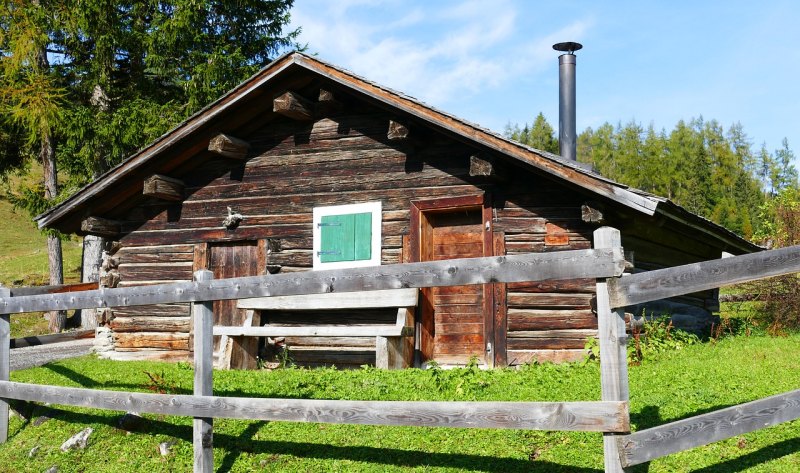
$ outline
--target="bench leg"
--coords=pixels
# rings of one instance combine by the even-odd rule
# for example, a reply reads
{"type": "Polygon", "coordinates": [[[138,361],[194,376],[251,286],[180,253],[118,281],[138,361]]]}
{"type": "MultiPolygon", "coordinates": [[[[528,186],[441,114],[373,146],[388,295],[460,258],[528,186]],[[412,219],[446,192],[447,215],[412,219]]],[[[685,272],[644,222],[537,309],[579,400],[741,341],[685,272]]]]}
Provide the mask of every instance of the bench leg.
{"type": "Polygon", "coordinates": [[[376,367],[383,369],[402,369],[409,366],[406,354],[404,348],[406,344],[404,342],[406,337],[388,337],[376,336],[376,367]]]}

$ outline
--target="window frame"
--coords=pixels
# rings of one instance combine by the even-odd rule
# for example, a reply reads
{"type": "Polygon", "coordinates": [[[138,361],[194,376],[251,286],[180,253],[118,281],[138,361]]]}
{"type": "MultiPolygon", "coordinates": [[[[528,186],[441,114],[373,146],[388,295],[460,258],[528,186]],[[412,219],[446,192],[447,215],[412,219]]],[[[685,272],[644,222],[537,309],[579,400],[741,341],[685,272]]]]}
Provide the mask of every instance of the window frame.
{"type": "Polygon", "coordinates": [[[313,242],[312,246],[313,268],[315,270],[377,266],[381,265],[382,219],[382,201],[376,201],[362,203],[328,206],[314,207],[312,220],[313,242]],[[322,262],[320,258],[322,230],[320,224],[323,216],[357,214],[359,213],[371,213],[371,226],[370,259],[349,261],[322,262]]]}

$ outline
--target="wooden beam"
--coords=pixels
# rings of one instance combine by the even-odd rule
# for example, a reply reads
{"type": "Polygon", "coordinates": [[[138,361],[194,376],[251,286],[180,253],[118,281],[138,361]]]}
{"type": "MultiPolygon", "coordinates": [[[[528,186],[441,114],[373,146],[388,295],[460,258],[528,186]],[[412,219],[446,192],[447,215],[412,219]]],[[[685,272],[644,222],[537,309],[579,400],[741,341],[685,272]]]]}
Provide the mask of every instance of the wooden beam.
{"type": "Polygon", "coordinates": [[[288,91],[273,100],[273,111],[279,114],[296,120],[305,121],[313,120],[314,116],[314,105],[309,101],[295,92],[288,91]]]}
{"type": "MultiPolygon", "coordinates": [[[[8,313],[0,314],[0,381],[8,382],[10,373],[10,316],[8,313]]],[[[0,444],[6,443],[8,438],[9,418],[9,405],[7,399],[0,399],[0,444]]],[[[8,288],[0,287],[0,296],[5,297],[10,297],[11,292],[8,288]]]]}
{"type": "Polygon", "coordinates": [[[609,282],[612,307],[622,307],[712,289],[723,286],[775,276],[800,272],[800,245],[790,247],[716,260],[696,263],[629,275],[609,282]]]}
{"type": "Polygon", "coordinates": [[[730,407],[651,428],[621,437],[620,446],[624,466],[630,466],[646,462],[670,454],[686,450],[800,418],[800,389],[785,393],[730,407]]]}
{"type": "Polygon", "coordinates": [[[250,143],[244,140],[228,135],[220,133],[214,137],[209,141],[208,150],[226,158],[243,160],[247,159],[248,154],[250,147],[250,143]]]}
{"type": "Polygon", "coordinates": [[[480,155],[470,155],[469,174],[472,177],[483,177],[498,181],[507,181],[508,175],[503,168],[497,166],[494,160],[480,155]]]}
{"type": "Polygon", "coordinates": [[[370,267],[326,270],[233,278],[207,282],[184,282],[144,286],[135,286],[74,293],[13,297],[0,297],[0,313],[15,313],[86,308],[133,306],[167,303],[241,299],[258,297],[390,289],[469,285],[486,283],[609,277],[621,275],[624,269],[624,259],[621,249],[594,249],[512,255],[501,257],[468,258],[370,267]]]}
{"type": "Polygon", "coordinates": [[[143,195],[149,196],[164,200],[173,201],[181,201],[184,197],[184,190],[185,186],[183,181],[163,175],[155,174],[144,180],[143,187],[143,195]]]}
{"type": "Polygon", "coordinates": [[[4,398],[123,411],[193,417],[213,414],[215,418],[370,425],[413,426],[440,426],[466,428],[497,428],[543,430],[619,432],[628,430],[623,414],[627,409],[627,403],[594,401],[583,402],[490,402],[313,400],[179,395],[123,392],[38,385],[5,381],[0,383],[0,397],[4,398]]]}
{"type": "Polygon", "coordinates": [[[410,133],[408,127],[394,120],[390,120],[388,125],[387,138],[390,141],[404,141],[408,140],[410,133]]]}
{"type": "Polygon", "coordinates": [[[343,107],[343,103],[337,100],[334,93],[328,90],[324,89],[320,89],[318,97],[318,111],[321,113],[329,113],[341,110],[343,107]]]}
{"type": "MultiPolygon", "coordinates": [[[[613,310],[609,301],[608,278],[598,278],[596,285],[596,302],[598,322],[598,329],[597,333],[600,353],[601,385],[601,400],[606,401],[614,401],[627,402],[629,398],[626,339],[624,313],[622,309],[613,310]]],[[[613,433],[604,433],[603,439],[604,453],[604,465],[606,473],[623,473],[620,456],[617,446],[618,437],[613,433]]],[[[601,227],[594,232],[594,248],[616,248],[621,250],[621,238],[619,230],[608,227],[601,227]]]]}
{"type": "Polygon", "coordinates": [[[11,296],[21,296],[45,294],[71,292],[90,290],[95,290],[99,288],[99,282],[88,282],[86,283],[80,283],[56,285],[36,286],[10,288],[11,292],[11,296]]]}
{"type": "Polygon", "coordinates": [[[252,337],[284,337],[288,336],[297,337],[371,337],[375,336],[392,337],[407,335],[409,331],[413,331],[413,327],[399,327],[393,324],[375,324],[376,325],[340,326],[323,325],[317,326],[275,326],[271,325],[247,327],[243,326],[214,326],[213,331],[214,336],[224,335],[231,337],[245,336],[252,337]]]}
{"type": "Polygon", "coordinates": [[[599,208],[598,204],[591,202],[586,202],[581,207],[581,218],[583,222],[600,225],[605,225],[606,223],[605,217],[603,213],[599,208]]]}
{"type": "Polygon", "coordinates": [[[109,238],[116,238],[120,233],[120,222],[99,217],[90,216],[81,222],[81,231],[84,233],[109,238]]]}
{"type": "MultiPolygon", "coordinates": [[[[213,317],[213,302],[192,303],[192,317],[194,321],[194,395],[200,397],[211,396],[213,392],[213,317]]],[[[213,417],[208,417],[208,412],[194,416],[193,427],[194,473],[213,473],[213,417]]],[[[207,282],[213,280],[213,272],[206,270],[199,270],[194,273],[194,280],[198,282],[207,282]]]]}
{"type": "Polygon", "coordinates": [[[239,300],[237,306],[240,309],[278,310],[315,310],[402,307],[416,307],[418,300],[419,289],[411,288],[345,293],[333,293],[309,295],[283,296],[248,299],[239,300]]]}
{"type": "Polygon", "coordinates": [[[55,334],[14,338],[10,340],[10,348],[18,348],[64,342],[90,338],[94,337],[95,331],[94,329],[90,329],[86,330],[80,330],[55,334]]]}

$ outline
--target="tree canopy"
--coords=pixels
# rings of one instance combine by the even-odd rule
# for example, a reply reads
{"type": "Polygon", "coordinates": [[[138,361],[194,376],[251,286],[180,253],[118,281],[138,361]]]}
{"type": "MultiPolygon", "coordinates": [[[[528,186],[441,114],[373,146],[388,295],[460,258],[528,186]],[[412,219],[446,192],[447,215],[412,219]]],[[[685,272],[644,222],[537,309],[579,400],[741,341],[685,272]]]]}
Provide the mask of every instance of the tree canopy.
{"type": "MultiPolygon", "coordinates": [[[[793,165],[794,155],[785,138],[780,148],[770,153],[763,144],[756,154],[741,124],[735,123],[726,130],[715,120],[706,121],[701,117],[686,122],[681,119],[670,132],[655,129],[652,124],[645,128],[636,121],[615,125],[605,123],[596,129],[588,128],[577,137],[577,160],[592,164],[597,171],[610,178],[639,189],[666,197],[694,212],[711,220],[747,238],[751,238],[764,223],[763,204],[785,189],[798,187],[798,173],[793,165]]],[[[532,126],[525,125],[521,130],[517,125],[506,127],[506,136],[545,151],[559,152],[555,132],[540,112],[532,126]]]]}

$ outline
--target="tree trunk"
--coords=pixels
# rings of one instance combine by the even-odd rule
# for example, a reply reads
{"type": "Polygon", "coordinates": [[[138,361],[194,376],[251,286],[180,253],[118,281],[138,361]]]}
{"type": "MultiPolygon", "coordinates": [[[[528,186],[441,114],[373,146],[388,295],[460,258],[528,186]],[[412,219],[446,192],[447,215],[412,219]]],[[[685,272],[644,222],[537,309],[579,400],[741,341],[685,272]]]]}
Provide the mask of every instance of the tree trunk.
{"type": "MultiPolygon", "coordinates": [[[[57,172],[56,168],[54,139],[50,131],[43,133],[39,157],[43,167],[44,178],[45,196],[46,200],[51,200],[56,196],[58,191],[57,182],[57,172]]],[[[51,285],[58,285],[63,284],[63,269],[61,241],[56,235],[48,235],[47,240],[48,245],[49,277],[51,285]]],[[[58,333],[63,330],[66,322],[66,311],[52,311],[49,316],[49,330],[53,333],[58,333]]]]}
{"type": "MultiPolygon", "coordinates": [[[[99,282],[101,263],[102,265],[102,251],[104,243],[104,239],[100,237],[92,235],[86,235],[83,240],[82,263],[82,282],[99,282]]],[[[80,327],[83,329],[94,329],[98,326],[96,310],[92,309],[83,309],[79,313],[76,311],[75,317],[79,317],[80,327]]]]}

